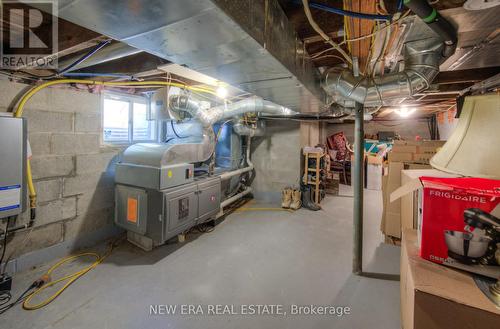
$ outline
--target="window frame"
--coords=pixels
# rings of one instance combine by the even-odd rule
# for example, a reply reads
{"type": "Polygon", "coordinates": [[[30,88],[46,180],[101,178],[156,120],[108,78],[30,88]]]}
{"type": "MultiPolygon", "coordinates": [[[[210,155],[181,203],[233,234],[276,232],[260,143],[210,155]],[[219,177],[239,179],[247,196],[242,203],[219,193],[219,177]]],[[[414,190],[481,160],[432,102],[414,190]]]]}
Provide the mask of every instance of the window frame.
{"type": "Polygon", "coordinates": [[[156,142],[158,138],[158,130],[157,119],[147,120],[150,122],[153,135],[153,139],[133,139],[134,127],[134,103],[141,103],[146,105],[146,111],[152,115],[151,108],[151,103],[149,98],[144,96],[132,95],[106,91],[102,93],[101,102],[101,123],[102,127],[101,131],[102,135],[102,141],[104,144],[123,145],[131,145],[136,143],[149,142],[156,142]],[[109,99],[128,103],[128,137],[127,141],[123,140],[123,141],[106,140],[104,134],[104,122],[105,110],[104,105],[106,99],[109,99]]]}

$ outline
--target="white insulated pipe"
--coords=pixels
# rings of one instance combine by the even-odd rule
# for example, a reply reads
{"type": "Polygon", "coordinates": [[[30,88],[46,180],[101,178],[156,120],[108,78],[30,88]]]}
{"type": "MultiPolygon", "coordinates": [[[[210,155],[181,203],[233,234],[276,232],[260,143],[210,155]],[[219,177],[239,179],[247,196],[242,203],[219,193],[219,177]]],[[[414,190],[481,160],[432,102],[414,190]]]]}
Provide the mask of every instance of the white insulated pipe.
{"type": "Polygon", "coordinates": [[[220,175],[221,180],[227,180],[235,176],[241,175],[241,174],[252,171],[254,168],[254,166],[253,165],[243,168],[232,171],[226,172],[220,175]]]}
{"type": "Polygon", "coordinates": [[[250,187],[245,187],[247,188],[243,191],[237,194],[232,197],[227,199],[222,202],[221,202],[220,206],[221,212],[223,208],[240,199],[252,192],[252,188],[250,187]]]}

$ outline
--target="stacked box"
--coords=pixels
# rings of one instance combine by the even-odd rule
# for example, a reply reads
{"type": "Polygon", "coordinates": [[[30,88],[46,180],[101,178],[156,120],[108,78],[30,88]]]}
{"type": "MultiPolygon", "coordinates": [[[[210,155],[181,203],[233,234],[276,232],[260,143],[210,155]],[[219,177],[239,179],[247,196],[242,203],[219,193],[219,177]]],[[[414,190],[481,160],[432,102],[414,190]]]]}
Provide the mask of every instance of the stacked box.
{"type": "Polygon", "coordinates": [[[401,174],[402,170],[415,169],[431,169],[429,162],[433,155],[444,145],[445,141],[400,141],[396,140],[388,156],[389,164],[388,162],[387,171],[384,175],[382,183],[383,203],[384,204],[381,223],[381,231],[388,237],[401,239],[401,200],[397,200],[393,202],[389,202],[389,195],[401,186],[401,174]]]}
{"type": "Polygon", "coordinates": [[[392,162],[418,163],[423,164],[428,164],[433,155],[444,145],[445,141],[394,141],[393,147],[389,155],[389,161],[392,162]]]}

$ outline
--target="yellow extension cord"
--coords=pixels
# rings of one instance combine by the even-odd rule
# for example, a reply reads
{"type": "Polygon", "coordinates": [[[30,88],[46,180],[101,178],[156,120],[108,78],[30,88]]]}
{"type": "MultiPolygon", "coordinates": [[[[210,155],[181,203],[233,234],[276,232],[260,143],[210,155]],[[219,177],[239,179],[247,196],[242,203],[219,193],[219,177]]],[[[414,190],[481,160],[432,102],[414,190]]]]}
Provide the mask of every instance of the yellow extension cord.
{"type": "Polygon", "coordinates": [[[43,285],[27,296],[22,305],[25,310],[37,310],[47,305],[57,298],[61,293],[73,283],[88,272],[96,267],[106,259],[112,252],[116,242],[113,242],[103,256],[93,252],[86,252],[63,258],[51,267],[49,269],[43,277],[50,279],[52,273],[63,264],[81,257],[94,257],[95,261],[90,265],[78,271],[53,281],[48,282],[43,285]],[[53,294],[44,300],[36,304],[32,305],[30,303],[32,299],[46,289],[64,281],[68,281],[64,285],[53,294]]]}
{"type": "MultiPolygon", "coordinates": [[[[53,271],[62,265],[72,260],[83,257],[94,257],[95,261],[90,265],[77,272],[67,275],[54,281],[49,282],[43,285],[27,296],[23,304],[23,308],[27,310],[35,310],[44,307],[55,299],[67,288],[74,282],[101,263],[108,257],[112,250],[114,245],[112,244],[109,250],[102,256],[96,253],[91,252],[87,252],[63,258],[49,269],[45,276],[49,278],[53,271]],[[67,281],[63,286],[52,295],[38,304],[32,305],[30,303],[32,299],[43,291],[63,281],[67,281]]],[[[215,91],[209,88],[188,86],[180,83],[162,81],[108,82],[90,80],[68,79],[62,79],[46,82],[33,88],[23,95],[14,113],[14,117],[22,117],[23,111],[26,104],[31,97],[44,88],[55,85],[73,83],[77,84],[98,85],[118,87],[155,86],[170,86],[216,95],[215,91]]],[[[33,182],[30,159],[28,159],[26,171],[30,200],[30,208],[36,208],[36,191],[33,182]]]]}
{"type": "MultiPolygon", "coordinates": [[[[212,89],[201,87],[196,87],[185,85],[180,83],[163,81],[139,81],[117,82],[110,82],[89,80],[69,79],[61,79],[59,80],[49,81],[33,88],[23,95],[14,113],[14,117],[22,117],[25,105],[31,97],[41,90],[47,87],[60,84],[66,84],[73,83],[77,84],[98,85],[117,87],[155,86],[170,86],[177,87],[194,91],[207,93],[212,95],[216,95],[216,92],[212,89]]],[[[36,191],[34,186],[31,168],[31,160],[28,158],[27,165],[27,177],[30,200],[30,208],[36,208],[36,191]]]]}

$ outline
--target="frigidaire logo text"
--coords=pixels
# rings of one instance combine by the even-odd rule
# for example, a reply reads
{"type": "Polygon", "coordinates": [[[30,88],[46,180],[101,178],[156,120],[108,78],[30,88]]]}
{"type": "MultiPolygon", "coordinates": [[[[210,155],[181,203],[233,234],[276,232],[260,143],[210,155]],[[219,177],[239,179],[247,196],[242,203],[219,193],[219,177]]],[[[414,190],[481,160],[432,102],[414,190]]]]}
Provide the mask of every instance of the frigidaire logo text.
{"type": "Polygon", "coordinates": [[[450,192],[448,191],[430,190],[430,195],[433,196],[439,197],[456,200],[474,202],[485,203],[487,202],[486,198],[482,196],[466,195],[459,194],[450,192]]]}

